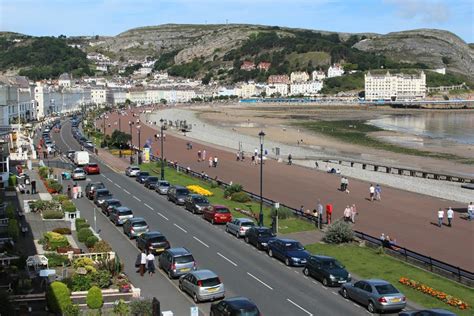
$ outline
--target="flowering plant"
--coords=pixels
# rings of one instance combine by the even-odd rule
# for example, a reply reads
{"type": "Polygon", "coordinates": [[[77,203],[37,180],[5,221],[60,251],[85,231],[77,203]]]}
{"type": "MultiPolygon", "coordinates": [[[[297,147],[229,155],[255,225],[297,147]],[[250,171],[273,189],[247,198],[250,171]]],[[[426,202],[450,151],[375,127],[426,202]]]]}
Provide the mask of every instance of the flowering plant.
{"type": "Polygon", "coordinates": [[[462,310],[468,309],[469,305],[465,302],[457,298],[447,294],[441,291],[436,290],[426,285],[416,281],[403,277],[399,279],[399,283],[410,287],[421,292],[432,296],[442,301],[451,306],[456,307],[462,310]]]}
{"type": "Polygon", "coordinates": [[[213,194],[212,192],[206,189],[205,189],[198,185],[188,185],[187,188],[191,191],[195,193],[200,194],[204,196],[212,196],[213,194]]]}

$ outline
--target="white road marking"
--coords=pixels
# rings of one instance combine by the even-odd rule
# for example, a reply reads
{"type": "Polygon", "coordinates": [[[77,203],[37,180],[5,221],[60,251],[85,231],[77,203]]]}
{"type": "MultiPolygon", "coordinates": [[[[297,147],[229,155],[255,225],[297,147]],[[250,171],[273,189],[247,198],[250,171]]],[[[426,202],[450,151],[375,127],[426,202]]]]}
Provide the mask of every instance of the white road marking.
{"type": "Polygon", "coordinates": [[[125,189],[122,190],[128,194],[132,194],[130,192],[125,189]]]}
{"type": "Polygon", "coordinates": [[[247,274],[259,282],[263,285],[270,289],[271,290],[272,290],[274,289],[267,284],[262,281],[250,273],[248,271],[247,274]]]}
{"type": "Polygon", "coordinates": [[[293,301],[287,298],[288,303],[289,302],[300,309],[305,312],[309,315],[311,316],[314,315],[299,305],[297,304],[293,301]]]}
{"type": "Polygon", "coordinates": [[[137,197],[134,195],[133,198],[140,202],[142,201],[137,197]]]}
{"type": "Polygon", "coordinates": [[[359,305],[355,303],[353,303],[353,305],[359,308],[361,308],[360,305],[359,305]]]}
{"type": "Polygon", "coordinates": [[[116,183],[114,183],[114,185],[120,188],[122,187],[116,183]]]}
{"type": "Polygon", "coordinates": [[[157,214],[166,220],[170,220],[168,218],[161,213],[159,212],[157,212],[157,214]]]}
{"type": "Polygon", "coordinates": [[[101,176],[107,179],[108,177],[103,174],[101,174],[101,176]]]}
{"type": "Polygon", "coordinates": [[[299,272],[295,270],[293,271],[298,274],[299,274],[299,272]]]}
{"type": "Polygon", "coordinates": [[[324,286],[321,286],[325,289],[328,290],[328,288],[324,286]]]}
{"type": "Polygon", "coordinates": [[[312,280],[312,283],[317,284],[318,284],[316,281],[312,280]]]}
{"type": "Polygon", "coordinates": [[[332,291],[332,294],[337,295],[338,295],[336,292],[332,291]]]}
{"type": "Polygon", "coordinates": [[[185,233],[187,233],[187,231],[183,228],[175,223],[172,224],[177,227],[179,229],[185,233]]]}
{"type": "Polygon", "coordinates": [[[209,246],[205,243],[199,239],[197,237],[193,236],[194,239],[206,247],[209,248],[209,246]]]}
{"type": "Polygon", "coordinates": [[[154,209],[146,203],[144,203],[145,206],[152,210],[154,209]]]}
{"type": "Polygon", "coordinates": [[[110,182],[114,182],[109,178],[106,179],[110,182]]]}
{"type": "Polygon", "coordinates": [[[237,264],[220,253],[218,251],[217,254],[218,255],[223,258],[223,259],[227,261],[236,267],[238,266],[237,264]]]}

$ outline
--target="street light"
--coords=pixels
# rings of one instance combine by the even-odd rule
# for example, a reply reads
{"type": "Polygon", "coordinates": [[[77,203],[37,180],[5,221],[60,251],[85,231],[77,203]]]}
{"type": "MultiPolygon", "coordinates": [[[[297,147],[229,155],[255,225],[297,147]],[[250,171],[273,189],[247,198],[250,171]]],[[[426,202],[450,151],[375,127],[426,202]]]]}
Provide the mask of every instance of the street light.
{"type": "Polygon", "coordinates": [[[164,167],[164,154],[163,149],[164,151],[163,142],[163,134],[164,124],[164,120],[162,117],[160,120],[160,132],[161,150],[161,180],[165,180],[164,167]]]}
{"type": "Polygon", "coordinates": [[[139,165],[140,165],[142,160],[141,153],[141,132],[140,125],[137,125],[136,127],[138,131],[138,155],[137,160],[139,165]]]}
{"type": "MultiPolygon", "coordinates": [[[[130,142],[130,149],[133,150],[133,140],[132,127],[134,124],[134,122],[130,121],[128,122],[129,126],[131,139],[130,142]]],[[[134,155],[130,154],[130,164],[133,164],[133,156],[134,155]]]]}
{"type": "Polygon", "coordinates": [[[260,205],[259,222],[259,226],[263,226],[263,143],[265,134],[262,129],[258,135],[259,136],[260,144],[260,205]]]}

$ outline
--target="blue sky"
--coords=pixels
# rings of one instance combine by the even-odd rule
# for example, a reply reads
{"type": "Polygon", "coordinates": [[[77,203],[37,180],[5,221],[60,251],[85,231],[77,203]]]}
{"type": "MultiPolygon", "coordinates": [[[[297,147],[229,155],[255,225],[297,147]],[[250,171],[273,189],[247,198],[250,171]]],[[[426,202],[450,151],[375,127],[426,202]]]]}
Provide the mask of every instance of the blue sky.
{"type": "Polygon", "coordinates": [[[0,31],[11,31],[34,35],[56,35],[64,34],[68,36],[81,35],[115,35],[134,27],[174,23],[210,24],[223,23],[246,23],[294,27],[343,32],[367,32],[382,33],[419,28],[435,28],[449,30],[469,43],[474,43],[474,0],[238,0],[234,1],[230,0],[0,0],[0,31]]]}

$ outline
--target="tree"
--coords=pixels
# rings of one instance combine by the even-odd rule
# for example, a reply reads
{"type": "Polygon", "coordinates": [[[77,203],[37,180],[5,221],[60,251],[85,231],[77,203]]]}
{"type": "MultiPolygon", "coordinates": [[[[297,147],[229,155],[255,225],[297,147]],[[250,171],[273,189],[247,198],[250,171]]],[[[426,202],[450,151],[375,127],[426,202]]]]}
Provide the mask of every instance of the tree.
{"type": "Polygon", "coordinates": [[[103,300],[102,293],[99,287],[96,286],[92,286],[89,290],[87,294],[86,301],[88,307],[92,309],[100,309],[103,305],[103,300]]]}
{"type": "Polygon", "coordinates": [[[66,284],[56,281],[49,286],[47,294],[47,298],[48,306],[50,310],[57,313],[61,313],[65,310],[67,306],[71,305],[72,303],[70,296],[70,291],[66,285],[66,284]]]}
{"type": "Polygon", "coordinates": [[[131,139],[132,138],[130,134],[118,130],[114,130],[114,131],[111,136],[110,140],[110,144],[111,146],[119,148],[123,148],[131,139]]]}
{"type": "Polygon", "coordinates": [[[130,309],[127,303],[122,299],[120,299],[115,305],[113,309],[114,314],[121,316],[126,316],[130,314],[130,309]]]}

